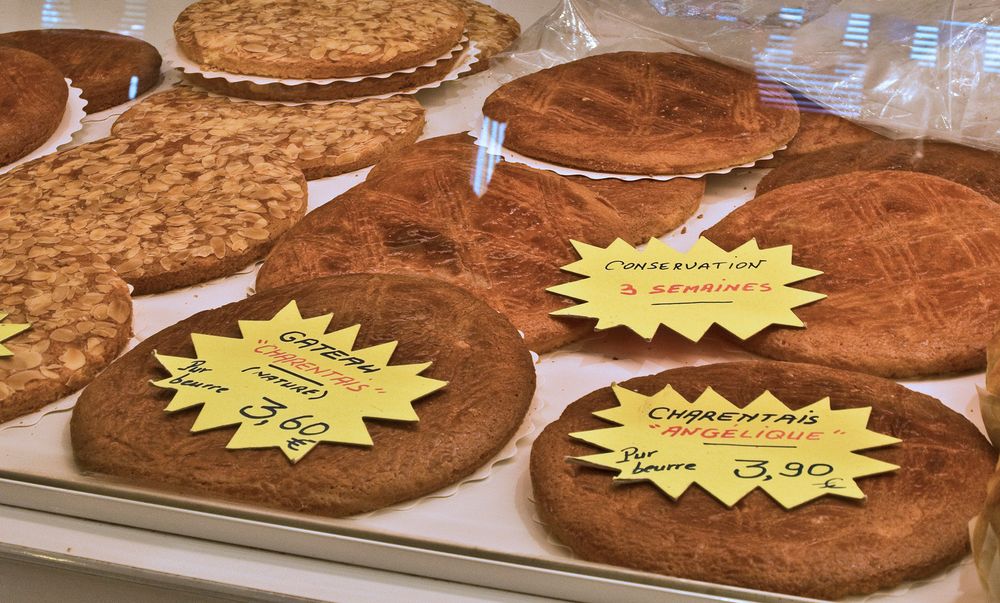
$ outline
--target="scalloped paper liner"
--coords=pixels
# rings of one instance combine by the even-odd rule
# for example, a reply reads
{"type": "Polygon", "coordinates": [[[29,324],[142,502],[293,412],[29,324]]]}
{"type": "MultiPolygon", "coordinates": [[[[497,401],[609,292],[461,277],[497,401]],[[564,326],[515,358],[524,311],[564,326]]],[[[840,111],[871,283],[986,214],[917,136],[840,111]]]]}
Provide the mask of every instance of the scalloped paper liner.
{"type": "Polygon", "coordinates": [[[62,146],[71,142],[74,134],[83,128],[83,119],[86,115],[84,108],[88,102],[82,98],[82,90],[72,85],[71,79],[64,78],[69,92],[62,119],[55,132],[41,145],[25,156],[13,162],[0,167],[0,174],[5,173],[18,166],[29,161],[54,153],[62,146]]]}
{"type": "Polygon", "coordinates": [[[7,422],[0,425],[0,433],[13,429],[33,427],[48,415],[57,414],[70,411],[74,408],[77,400],[82,391],[82,389],[47,405],[35,412],[19,416],[7,422]]]}
{"type": "MultiPolygon", "coordinates": [[[[884,589],[868,595],[844,598],[842,603],[859,603],[879,601],[890,599],[898,599],[902,601],[908,601],[920,595],[911,591],[952,578],[953,574],[964,571],[966,567],[972,565],[973,560],[971,554],[941,570],[932,576],[922,579],[905,582],[892,589],[884,589]]],[[[957,596],[961,593],[953,593],[957,596]]]]}
{"type": "Polygon", "coordinates": [[[465,31],[457,44],[444,54],[419,65],[405,69],[390,72],[343,78],[307,79],[279,78],[230,73],[205,69],[185,56],[177,44],[176,39],[172,36],[163,44],[162,53],[164,60],[170,63],[173,67],[186,73],[197,74],[207,78],[220,78],[232,83],[249,82],[256,84],[280,84],[288,86],[292,86],[310,83],[320,85],[331,84],[337,82],[349,82],[354,83],[367,79],[383,79],[396,74],[414,73],[420,67],[431,67],[441,61],[450,59],[456,52],[460,51],[464,43],[469,39],[465,31]]]}
{"type": "Polygon", "coordinates": [[[505,161],[526,165],[533,168],[552,172],[564,176],[581,176],[592,179],[614,179],[626,181],[651,180],[660,181],[667,181],[677,178],[684,178],[697,179],[712,174],[726,174],[738,169],[753,167],[758,162],[772,159],[775,153],[785,149],[787,145],[782,146],[774,151],[747,163],[706,172],[666,175],[646,175],[588,171],[560,165],[532,158],[518,153],[489,140],[482,142],[483,134],[483,125],[485,116],[479,116],[468,131],[469,135],[474,137],[476,146],[486,147],[490,154],[502,156],[505,161]]]}
{"type": "Polygon", "coordinates": [[[375,99],[386,99],[400,95],[412,95],[423,90],[436,88],[447,82],[455,81],[463,74],[472,70],[472,65],[479,61],[480,50],[474,41],[470,41],[468,48],[456,63],[452,70],[443,78],[417,87],[378,95],[372,95],[331,100],[294,102],[282,101],[268,101],[248,99],[227,96],[212,92],[206,92],[211,96],[228,98],[234,102],[240,102],[251,103],[264,106],[273,105],[290,106],[313,105],[327,105],[337,103],[355,103],[375,99]]]}
{"type": "Polygon", "coordinates": [[[535,499],[529,476],[528,481],[528,490],[526,499],[531,506],[530,512],[530,516],[533,522],[542,529],[544,535],[545,543],[559,550],[560,553],[572,559],[580,559],[572,550],[572,549],[555,538],[551,531],[547,528],[547,524],[542,520],[538,510],[538,506],[535,499]]]}

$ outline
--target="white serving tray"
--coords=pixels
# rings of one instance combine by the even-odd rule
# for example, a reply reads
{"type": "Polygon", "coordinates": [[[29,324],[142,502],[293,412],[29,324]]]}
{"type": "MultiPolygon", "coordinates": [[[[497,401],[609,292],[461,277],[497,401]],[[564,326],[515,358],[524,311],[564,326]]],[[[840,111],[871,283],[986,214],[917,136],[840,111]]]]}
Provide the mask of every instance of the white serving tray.
{"type": "MultiPolygon", "coordinates": [[[[590,391],[614,382],[675,367],[751,357],[723,339],[710,337],[698,345],[663,332],[650,344],[622,330],[614,330],[541,358],[537,366],[539,411],[530,418],[536,429],[521,440],[513,457],[494,466],[488,479],[464,484],[452,493],[356,518],[334,520],[153,491],[79,474],[73,462],[69,436],[69,398],[40,413],[0,426],[0,504],[26,508],[246,546],[549,597],[585,601],[802,601],[793,597],[654,575],[576,560],[567,549],[553,542],[536,519],[527,468],[531,441],[564,407],[590,391]]],[[[188,289],[135,299],[135,333],[140,340],[196,312],[244,298],[253,285],[255,267],[240,274],[188,289]]],[[[488,71],[418,95],[427,112],[426,137],[464,131],[494,84],[488,71]]],[[[710,178],[707,196],[695,217],[664,240],[681,249],[693,243],[699,233],[751,197],[762,172],[740,171],[710,178]]],[[[972,565],[967,561],[929,580],[865,598],[869,600],[962,603],[983,599],[972,565]]],[[[905,384],[942,400],[945,404],[977,421],[975,386],[984,380],[982,374],[905,384]]],[[[311,210],[365,179],[366,170],[309,183],[311,210]]],[[[104,137],[113,120],[87,124],[80,141],[104,137]]]]}

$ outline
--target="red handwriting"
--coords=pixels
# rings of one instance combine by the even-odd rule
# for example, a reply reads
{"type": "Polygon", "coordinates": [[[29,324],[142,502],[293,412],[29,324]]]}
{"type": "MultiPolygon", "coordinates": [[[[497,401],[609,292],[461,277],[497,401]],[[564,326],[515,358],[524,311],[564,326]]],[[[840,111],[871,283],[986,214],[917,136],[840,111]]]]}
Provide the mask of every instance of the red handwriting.
{"type": "MultiPolygon", "coordinates": [[[[752,282],[736,284],[729,284],[724,283],[679,284],[660,284],[654,285],[644,293],[648,295],[671,294],[706,293],[745,292],[769,292],[773,290],[771,283],[760,283],[752,282]]],[[[621,295],[637,295],[641,292],[632,284],[623,282],[619,291],[621,295]]]]}
{"type": "Polygon", "coordinates": [[[697,437],[703,439],[732,439],[755,440],[790,440],[794,441],[803,440],[817,441],[824,435],[824,431],[808,431],[773,429],[749,430],[708,428],[698,427],[687,427],[676,425],[662,430],[659,434],[668,437],[697,437]]]}
{"type": "Polygon", "coordinates": [[[378,393],[384,393],[383,388],[378,388],[331,368],[326,368],[306,358],[284,350],[278,346],[261,340],[259,345],[253,351],[267,358],[270,364],[284,364],[295,369],[297,373],[319,378],[352,392],[359,392],[369,388],[378,393]]]}

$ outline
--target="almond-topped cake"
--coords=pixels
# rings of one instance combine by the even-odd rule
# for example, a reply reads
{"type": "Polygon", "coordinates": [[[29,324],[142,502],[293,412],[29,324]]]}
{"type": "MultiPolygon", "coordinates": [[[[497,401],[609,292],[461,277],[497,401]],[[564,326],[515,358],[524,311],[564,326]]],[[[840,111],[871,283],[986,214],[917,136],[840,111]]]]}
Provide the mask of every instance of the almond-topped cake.
{"type": "Polygon", "coordinates": [[[259,135],[261,140],[279,147],[309,179],[328,177],[369,166],[393,151],[415,142],[424,127],[424,110],[414,98],[398,97],[353,103],[289,106],[236,102],[187,86],[180,86],[150,96],[124,113],[113,125],[112,135],[121,136],[161,133],[194,132],[200,130],[247,136],[259,135]]]}
{"type": "Polygon", "coordinates": [[[466,26],[470,39],[475,42],[480,51],[479,59],[472,67],[472,71],[468,75],[482,71],[489,68],[491,57],[507,49],[519,37],[521,29],[519,23],[511,16],[481,2],[474,0],[450,0],[466,14],[468,20],[466,26]]]}
{"type": "Polygon", "coordinates": [[[466,60],[471,60],[469,42],[464,42],[451,56],[427,66],[422,66],[410,71],[404,71],[385,77],[370,77],[355,81],[336,81],[328,84],[308,83],[289,85],[278,83],[258,83],[250,81],[228,81],[224,78],[206,77],[197,73],[185,73],[183,77],[186,82],[213,93],[257,101],[294,103],[336,101],[400,94],[412,94],[415,89],[434,84],[444,79],[466,60]]]}
{"type": "Polygon", "coordinates": [[[26,228],[13,231],[4,230],[5,221],[0,219],[0,336],[0,350],[5,349],[13,355],[0,355],[0,423],[37,410],[81,388],[114,359],[124,347],[132,332],[132,307],[127,285],[106,262],[86,245],[79,233],[47,234],[26,228]]]}
{"type": "Polygon", "coordinates": [[[174,23],[175,38],[183,53],[206,69],[233,73],[281,78],[311,79],[340,78],[386,73],[418,66],[443,55],[461,40],[467,19],[458,7],[446,0],[201,0],[185,8],[174,23]]]}
{"type": "Polygon", "coordinates": [[[998,324],[993,338],[988,346],[987,352],[988,360],[986,383],[987,391],[996,396],[1000,396],[1000,324],[998,324]]]}
{"type": "Polygon", "coordinates": [[[163,292],[230,274],[264,255],[275,240],[306,212],[307,185],[301,171],[282,149],[252,136],[243,137],[198,131],[190,134],[113,137],[86,143],[28,163],[0,177],[0,213],[8,216],[0,222],[0,241],[24,231],[61,238],[74,238],[92,249],[140,294],[163,292]]]}

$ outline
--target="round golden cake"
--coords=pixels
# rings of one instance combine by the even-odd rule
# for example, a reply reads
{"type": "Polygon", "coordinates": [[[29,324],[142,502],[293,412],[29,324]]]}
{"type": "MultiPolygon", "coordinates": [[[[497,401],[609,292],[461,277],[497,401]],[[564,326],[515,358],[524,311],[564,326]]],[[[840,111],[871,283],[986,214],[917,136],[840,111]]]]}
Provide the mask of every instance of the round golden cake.
{"type": "Polygon", "coordinates": [[[775,92],[788,98],[771,101],[761,97],[754,76],[699,57],[674,53],[619,52],[592,56],[536,72],[503,85],[488,97],[482,110],[486,116],[506,124],[505,147],[529,157],[584,170],[634,174],[681,174],[708,171],[745,164],[779,149],[796,134],[800,117],[790,95],[782,91],[775,92]]]}
{"type": "Polygon", "coordinates": [[[222,98],[188,86],[181,86],[148,97],[120,116],[112,128],[112,135],[125,136],[158,133],[196,132],[203,129],[219,135],[259,135],[261,140],[280,148],[309,179],[328,177],[367,167],[393,151],[416,141],[424,126],[424,110],[415,99],[404,97],[322,105],[264,106],[222,98]]]}
{"type": "Polygon", "coordinates": [[[980,150],[954,144],[917,140],[875,140],[818,151],[785,163],[765,176],[756,188],[759,194],[790,184],[864,170],[892,170],[930,174],[964,185],[995,201],[1000,203],[1000,182],[992,176],[1000,169],[1000,154],[980,150]]]}
{"type": "Polygon", "coordinates": [[[26,229],[62,239],[72,237],[90,247],[135,288],[134,294],[158,293],[227,275],[263,256],[277,238],[305,213],[307,193],[303,175],[278,147],[251,137],[218,136],[204,131],[170,136],[150,135],[101,139],[38,159],[0,176],[0,214],[8,217],[0,223],[0,239],[26,229]]]}
{"type": "Polygon", "coordinates": [[[570,438],[567,434],[611,426],[591,413],[619,406],[611,388],[600,389],[571,404],[558,420],[547,426],[532,446],[530,469],[536,507],[548,530],[583,559],[679,577],[823,599],[866,594],[907,581],[929,577],[965,556],[969,550],[968,521],[980,511],[997,456],[989,443],[968,420],[934,399],[881,378],[810,365],[764,361],[720,364],[676,369],[623,382],[620,386],[649,396],[670,385],[689,401],[710,387],[741,408],[767,390],[795,410],[829,396],[833,409],[872,407],[868,429],[902,439],[901,443],[861,454],[900,466],[897,471],[857,479],[866,497],[862,502],[828,495],[787,511],[762,490],[754,490],[730,509],[694,484],[675,502],[650,483],[614,484],[613,472],[567,462],[567,457],[598,453],[601,449],[570,438]]]}
{"type": "Polygon", "coordinates": [[[349,77],[385,73],[417,66],[443,55],[461,39],[466,21],[464,13],[448,0],[200,0],[184,9],[174,23],[174,34],[179,47],[187,57],[208,69],[233,73],[281,78],[314,79],[349,77]]]}
{"type": "Polygon", "coordinates": [[[800,123],[798,131],[788,144],[787,148],[777,153],[772,159],[756,164],[755,167],[769,168],[778,166],[808,154],[839,146],[881,139],[878,134],[834,114],[803,110],[800,114],[800,123]]]}
{"type": "Polygon", "coordinates": [[[646,243],[651,238],[659,237],[671,232],[691,217],[700,205],[707,181],[703,178],[698,179],[678,178],[665,181],[648,180],[625,181],[612,178],[602,179],[593,179],[581,176],[565,176],[572,182],[588,189],[604,199],[618,211],[630,233],[629,242],[633,244],[646,243]]]}
{"type": "Polygon", "coordinates": [[[782,187],[751,200],[703,234],[728,251],[755,237],[761,248],[792,244],[794,264],[825,272],[796,286],[828,295],[826,299],[794,309],[806,328],[770,327],[742,344],[750,350],[771,358],[815,363],[895,378],[924,376],[984,369],[986,345],[1000,317],[1000,206],[973,190],[946,180],[921,173],[880,171],[851,173],[782,187]]]}
{"type": "Polygon", "coordinates": [[[454,55],[428,66],[419,67],[413,72],[400,72],[384,78],[366,78],[356,82],[340,81],[324,84],[309,83],[290,85],[275,83],[260,84],[248,81],[231,82],[221,78],[208,78],[196,73],[184,74],[185,81],[205,90],[218,94],[252,100],[271,102],[311,102],[345,100],[390,94],[407,94],[418,88],[444,79],[465,57],[468,46],[466,42],[454,55]]]}
{"type": "MultiPolygon", "coordinates": [[[[325,275],[365,272],[431,275],[467,289],[509,318],[525,335],[529,348],[542,354],[593,332],[592,321],[551,317],[549,313],[573,302],[544,290],[573,278],[559,268],[578,259],[570,239],[606,246],[616,238],[635,239],[633,227],[610,202],[586,188],[554,174],[503,161],[495,166],[491,180],[477,194],[471,183],[479,162],[482,178],[488,169],[468,136],[456,135],[421,141],[386,158],[372,169],[367,181],[312,212],[277,244],[258,273],[257,286],[260,291],[325,275]]],[[[698,185],[692,185],[691,196],[700,196],[698,185]]]]}
{"type": "Polygon", "coordinates": [[[467,18],[466,29],[471,40],[475,42],[480,51],[479,60],[472,65],[472,70],[462,76],[479,72],[489,68],[491,57],[507,49],[519,37],[521,29],[519,24],[511,15],[501,12],[486,4],[472,0],[450,0],[464,12],[467,18]]]}
{"type": "Polygon", "coordinates": [[[74,411],[71,424],[72,445],[77,462],[83,471],[112,475],[134,483],[184,493],[209,496],[292,511],[337,516],[366,512],[429,494],[466,477],[495,456],[515,434],[529,407],[535,387],[534,366],[522,339],[509,322],[470,294],[434,279],[402,276],[356,274],[307,282],[265,292],[221,308],[200,313],[149,338],[113,364],[84,391],[74,411]],[[151,385],[150,380],[165,376],[151,352],[193,358],[192,332],[239,338],[238,319],[268,319],[294,299],[304,318],[334,313],[329,330],[361,325],[355,349],[396,340],[391,364],[433,363],[421,375],[449,382],[444,388],[413,402],[418,422],[364,421],[373,441],[372,447],[321,443],[293,465],[278,448],[226,450],[233,428],[190,433],[197,411],[164,412],[173,391],[151,385]]]}
{"type": "MultiPolygon", "coordinates": [[[[672,231],[691,217],[699,206],[705,190],[705,180],[681,178],[664,181],[649,180],[627,181],[612,178],[602,179],[593,179],[580,176],[565,176],[566,180],[589,190],[614,208],[625,225],[626,236],[621,237],[633,244],[647,243],[650,237],[659,237],[672,231]]],[[[423,140],[418,145],[394,156],[394,160],[376,164],[368,174],[367,181],[373,181],[391,174],[402,164],[418,169],[423,165],[430,164],[438,156],[462,157],[469,161],[475,152],[475,163],[468,163],[472,171],[480,162],[480,150],[469,135],[460,133],[423,140]]]]}
{"type": "Polygon", "coordinates": [[[0,46],[0,166],[10,163],[26,155],[43,144],[57,129],[63,117],[68,97],[68,89],[62,73],[50,62],[31,52],[0,46]]]}
{"type": "Polygon", "coordinates": [[[8,221],[0,210],[0,315],[9,314],[0,321],[0,333],[4,326],[29,324],[30,328],[0,342],[14,355],[0,358],[0,423],[37,410],[81,388],[114,359],[124,347],[131,334],[132,307],[127,285],[102,258],[94,254],[80,239],[78,234],[55,236],[24,229],[11,232],[3,228],[8,221]]]}
{"type": "Polygon", "coordinates": [[[11,32],[0,34],[0,46],[19,48],[40,55],[51,62],[82,91],[82,96],[87,102],[86,113],[95,113],[126,102],[151,88],[159,82],[161,58],[155,47],[148,43],[132,37],[105,31],[78,29],[43,29],[11,32]]]}

